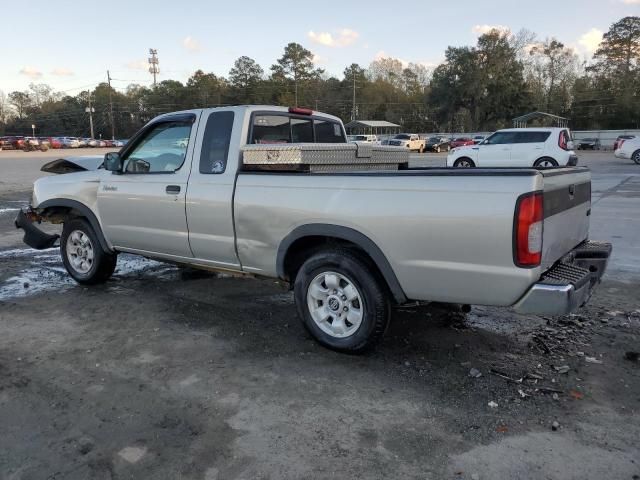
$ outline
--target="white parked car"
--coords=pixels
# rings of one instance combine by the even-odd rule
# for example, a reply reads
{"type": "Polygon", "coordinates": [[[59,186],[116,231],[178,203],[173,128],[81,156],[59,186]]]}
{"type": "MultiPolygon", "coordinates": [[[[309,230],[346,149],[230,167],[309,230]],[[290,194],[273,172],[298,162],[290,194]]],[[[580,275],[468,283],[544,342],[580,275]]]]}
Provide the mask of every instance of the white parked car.
{"type": "Polygon", "coordinates": [[[349,142],[354,143],[368,143],[376,145],[377,145],[381,144],[376,135],[349,135],[347,138],[349,142]]]}
{"type": "Polygon", "coordinates": [[[640,164],[640,137],[636,137],[631,139],[623,139],[618,141],[618,147],[614,153],[615,157],[620,158],[633,160],[636,164],[640,164]]]}
{"type": "Polygon", "coordinates": [[[426,143],[424,139],[422,139],[416,134],[410,134],[404,133],[396,135],[388,141],[388,146],[396,146],[408,148],[411,151],[416,151],[420,153],[424,152],[426,147],[426,143]]]}
{"type": "Polygon", "coordinates": [[[450,151],[447,160],[447,167],[542,167],[573,166],[577,165],[578,158],[573,149],[573,144],[568,128],[514,128],[497,131],[477,145],[455,148],[450,151]]]}

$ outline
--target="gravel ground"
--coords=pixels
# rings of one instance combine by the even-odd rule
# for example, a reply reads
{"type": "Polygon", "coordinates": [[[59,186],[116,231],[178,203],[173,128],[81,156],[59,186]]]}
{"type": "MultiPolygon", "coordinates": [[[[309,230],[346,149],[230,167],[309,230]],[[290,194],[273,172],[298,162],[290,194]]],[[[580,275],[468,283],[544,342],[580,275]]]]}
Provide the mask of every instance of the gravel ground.
{"type": "MultiPolygon", "coordinates": [[[[122,254],[114,279],[101,286],[86,289],[71,282],[65,274],[56,249],[38,252],[23,247],[11,224],[16,207],[30,196],[27,187],[43,160],[36,151],[18,167],[8,152],[0,152],[0,168],[16,168],[17,174],[0,186],[0,413],[0,479],[120,479],[125,478],[208,479],[390,478],[399,479],[640,479],[640,361],[625,358],[625,353],[640,350],[640,267],[637,252],[640,229],[640,169],[611,160],[609,153],[582,154],[580,160],[594,168],[593,238],[613,241],[616,252],[607,275],[589,304],[576,315],[554,318],[518,315],[506,309],[475,307],[466,315],[441,306],[398,308],[385,341],[374,353],[355,357],[334,353],[316,345],[297,321],[291,293],[276,282],[202,273],[122,254]]],[[[439,157],[415,157],[414,162],[439,162],[439,157]]]]}

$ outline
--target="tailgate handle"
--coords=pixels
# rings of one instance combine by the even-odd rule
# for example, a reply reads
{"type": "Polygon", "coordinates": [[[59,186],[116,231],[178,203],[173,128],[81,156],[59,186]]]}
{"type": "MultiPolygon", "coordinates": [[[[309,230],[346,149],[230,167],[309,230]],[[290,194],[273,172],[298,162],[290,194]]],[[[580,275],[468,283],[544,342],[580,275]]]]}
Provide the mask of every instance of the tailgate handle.
{"type": "Polygon", "coordinates": [[[169,194],[179,194],[181,189],[179,185],[168,185],[166,188],[166,193],[169,194]]]}

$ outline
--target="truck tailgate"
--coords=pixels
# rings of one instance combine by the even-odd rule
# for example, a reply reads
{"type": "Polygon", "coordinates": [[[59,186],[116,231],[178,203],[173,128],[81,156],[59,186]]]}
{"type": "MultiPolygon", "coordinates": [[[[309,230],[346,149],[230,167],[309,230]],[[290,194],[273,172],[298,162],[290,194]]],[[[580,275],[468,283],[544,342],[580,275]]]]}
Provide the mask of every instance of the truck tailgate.
{"type": "Polygon", "coordinates": [[[588,238],[590,212],[591,206],[591,175],[589,170],[585,168],[563,168],[544,170],[540,171],[544,179],[544,217],[542,267],[548,268],[582,242],[588,238]]]}

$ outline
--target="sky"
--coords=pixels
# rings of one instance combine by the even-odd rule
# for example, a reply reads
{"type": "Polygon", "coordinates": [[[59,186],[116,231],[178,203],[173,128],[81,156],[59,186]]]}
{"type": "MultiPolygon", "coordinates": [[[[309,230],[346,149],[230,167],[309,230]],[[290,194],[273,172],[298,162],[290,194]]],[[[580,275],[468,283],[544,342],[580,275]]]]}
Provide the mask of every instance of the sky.
{"type": "Polygon", "coordinates": [[[157,48],[160,70],[158,81],[172,79],[185,81],[197,68],[226,77],[236,58],[245,55],[254,58],[267,73],[288,42],[298,42],[313,52],[315,65],[340,78],[345,67],[354,62],[366,67],[377,57],[394,57],[403,61],[435,66],[443,60],[446,46],[474,45],[479,34],[495,27],[516,32],[524,28],[536,33],[539,39],[554,37],[574,49],[582,57],[589,58],[610,25],[624,16],[640,14],[640,0],[501,0],[395,1],[325,0],[321,1],[245,0],[240,2],[193,0],[179,2],[122,0],[96,1],[30,0],[20,6],[20,15],[0,26],[1,61],[0,66],[0,91],[26,90],[30,83],[45,83],[71,96],[106,80],[106,70],[110,71],[116,89],[124,89],[130,82],[148,86],[152,81],[147,62],[149,48],[157,48]]]}

